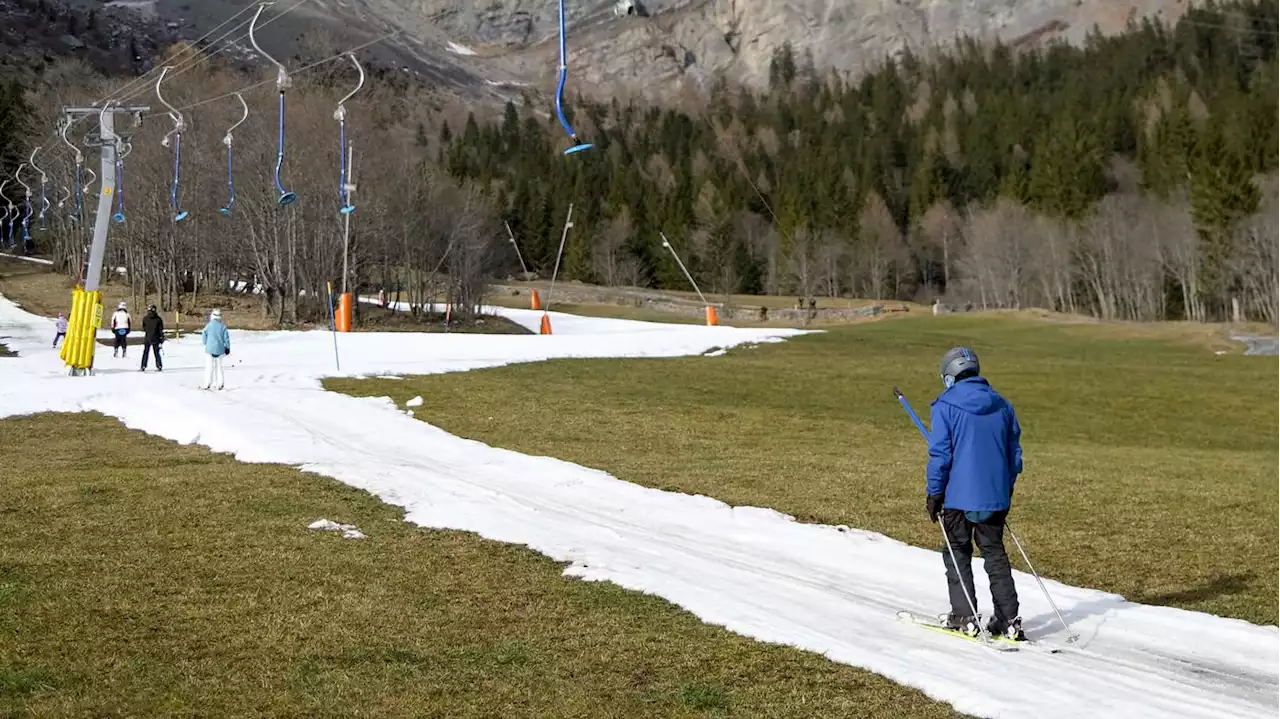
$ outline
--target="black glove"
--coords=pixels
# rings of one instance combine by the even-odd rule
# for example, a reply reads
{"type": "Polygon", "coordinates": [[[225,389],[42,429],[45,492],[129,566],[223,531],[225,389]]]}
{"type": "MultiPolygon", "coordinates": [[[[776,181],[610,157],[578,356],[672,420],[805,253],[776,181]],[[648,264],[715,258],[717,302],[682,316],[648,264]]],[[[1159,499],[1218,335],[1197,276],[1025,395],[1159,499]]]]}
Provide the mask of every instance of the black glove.
{"type": "Polygon", "coordinates": [[[231,354],[231,351],[229,347],[227,349],[226,347],[224,354],[228,356],[232,355],[231,354]]]}
{"type": "Polygon", "coordinates": [[[931,522],[937,522],[939,513],[943,511],[944,495],[927,495],[926,508],[931,522]]]}

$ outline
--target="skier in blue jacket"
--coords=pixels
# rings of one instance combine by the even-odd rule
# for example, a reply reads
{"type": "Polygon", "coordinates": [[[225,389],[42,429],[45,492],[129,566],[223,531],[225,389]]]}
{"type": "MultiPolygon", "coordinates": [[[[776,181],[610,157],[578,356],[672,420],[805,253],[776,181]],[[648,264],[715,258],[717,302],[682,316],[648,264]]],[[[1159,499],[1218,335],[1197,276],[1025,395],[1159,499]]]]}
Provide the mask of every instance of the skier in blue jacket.
{"type": "Polygon", "coordinates": [[[210,319],[202,331],[202,340],[205,351],[205,374],[201,389],[223,389],[224,384],[223,365],[223,356],[231,354],[229,333],[222,320],[220,310],[215,308],[210,315],[210,319]]]}
{"type": "Polygon", "coordinates": [[[948,582],[951,610],[946,623],[952,628],[976,636],[979,629],[971,563],[974,543],[981,550],[990,585],[994,612],[986,628],[993,635],[1023,641],[1017,594],[1009,560],[1003,544],[1004,526],[1017,476],[1022,472],[1021,431],[1012,406],[981,377],[978,357],[971,349],[960,347],[949,350],[940,361],[940,374],[946,388],[932,404],[927,481],[927,510],[931,521],[941,521],[951,548],[942,552],[948,582]]]}

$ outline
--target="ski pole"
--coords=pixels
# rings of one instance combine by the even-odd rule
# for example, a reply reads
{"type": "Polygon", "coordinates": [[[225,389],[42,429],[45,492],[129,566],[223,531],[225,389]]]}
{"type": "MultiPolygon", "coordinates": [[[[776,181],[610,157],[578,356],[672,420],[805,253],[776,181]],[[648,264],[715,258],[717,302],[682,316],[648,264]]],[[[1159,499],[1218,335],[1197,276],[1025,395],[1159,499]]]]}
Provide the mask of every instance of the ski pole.
{"type": "Polygon", "coordinates": [[[970,608],[979,631],[977,638],[981,640],[989,637],[989,632],[983,625],[977,612],[974,598],[970,594],[968,588],[964,584],[962,575],[960,574],[954,550],[940,514],[936,522],[940,529],[952,563],[952,571],[955,572],[963,593],[970,608]]]}
{"type": "MultiPolygon", "coordinates": [[[[1046,588],[1040,576],[1030,561],[1015,532],[1006,520],[1005,526],[1036,581],[1068,635],[1067,644],[1076,643],[1079,637],[1078,633],[1073,633],[1046,588]]],[[[923,424],[901,391],[895,386],[893,390],[896,398],[917,427],[924,438],[928,443],[929,435],[923,424]]]]}
{"type": "Polygon", "coordinates": [[[1079,633],[1073,633],[1043,583],[1040,576],[1031,563],[1028,556],[1013,530],[1006,521],[1006,526],[1009,530],[1010,535],[1020,553],[1036,580],[1040,588],[1046,597],[1060,622],[1068,633],[1067,644],[1074,644],[1079,638],[1079,633]]]}
{"type": "Polygon", "coordinates": [[[335,358],[335,365],[340,372],[340,365],[336,335],[336,323],[333,303],[332,282],[327,282],[329,306],[329,317],[333,339],[335,358]]]}
{"type": "MultiPolygon", "coordinates": [[[[959,571],[955,553],[940,514],[936,522],[943,534],[944,544],[947,548],[952,564],[952,569],[956,574],[975,621],[979,623],[980,638],[987,634],[987,630],[982,626],[976,610],[976,604],[964,583],[959,571]]],[[[915,413],[901,391],[895,386],[893,390],[900,403],[908,414],[924,437],[928,442],[928,433],[921,421],[915,413]]]]}

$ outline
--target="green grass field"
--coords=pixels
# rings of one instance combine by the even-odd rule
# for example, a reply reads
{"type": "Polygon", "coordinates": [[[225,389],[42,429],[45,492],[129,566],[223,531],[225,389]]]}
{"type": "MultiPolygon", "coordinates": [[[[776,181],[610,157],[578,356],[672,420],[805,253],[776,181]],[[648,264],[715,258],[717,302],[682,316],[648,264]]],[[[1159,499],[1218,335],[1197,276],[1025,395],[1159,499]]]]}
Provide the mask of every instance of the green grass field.
{"type": "Polygon", "coordinates": [[[809,521],[868,528],[919,546],[939,546],[924,513],[923,441],[890,392],[898,384],[927,422],[929,402],[940,390],[935,364],[945,348],[962,343],[975,347],[993,384],[1014,403],[1023,426],[1026,464],[1010,519],[1042,573],[1062,581],[1116,592],[1136,601],[1182,607],[1269,624],[1277,623],[1277,455],[1272,441],[1278,424],[1276,359],[1214,354],[1202,335],[1176,327],[1129,337],[1123,328],[992,317],[947,317],[875,323],[756,348],[740,348],[720,358],[560,361],[398,381],[330,382],[330,387],[355,394],[426,398],[416,416],[462,436],[522,452],[549,455],[603,470],[642,485],[711,496],[736,505],[768,506],[809,521]]]}
{"type": "Polygon", "coordinates": [[[562,566],[526,549],[487,541],[468,533],[425,530],[403,523],[401,512],[343,484],[281,466],[239,464],[228,457],[146,436],[97,414],[49,415],[0,421],[0,519],[0,716],[104,716],[755,717],[953,717],[950,708],[877,676],[797,650],[759,643],[709,625],[657,598],[562,576],[562,566]],[[370,538],[355,541],[305,528],[320,516],[358,525],[370,538]]]}

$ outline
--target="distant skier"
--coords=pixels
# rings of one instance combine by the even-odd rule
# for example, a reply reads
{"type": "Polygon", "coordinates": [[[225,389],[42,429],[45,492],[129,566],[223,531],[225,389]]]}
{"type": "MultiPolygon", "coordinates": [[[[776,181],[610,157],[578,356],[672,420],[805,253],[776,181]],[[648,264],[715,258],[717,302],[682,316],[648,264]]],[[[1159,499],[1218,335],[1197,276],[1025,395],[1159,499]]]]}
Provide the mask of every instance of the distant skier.
{"type": "Polygon", "coordinates": [[[200,389],[223,389],[224,383],[224,377],[222,364],[224,355],[231,355],[229,332],[222,320],[220,309],[215,309],[211,312],[210,319],[201,333],[206,355],[205,360],[205,377],[200,389]]]}
{"type": "Polygon", "coordinates": [[[131,318],[127,311],[126,302],[120,302],[112,317],[111,324],[115,342],[113,352],[113,357],[127,357],[127,337],[131,329],[131,318]]]}
{"type": "Polygon", "coordinates": [[[55,321],[55,337],[53,341],[53,348],[57,348],[60,340],[64,339],[67,332],[68,322],[64,313],[60,313],[55,321]]]}
{"type": "Polygon", "coordinates": [[[927,509],[931,522],[941,520],[960,574],[945,546],[942,553],[948,581],[951,610],[946,622],[949,627],[975,636],[980,633],[975,613],[978,601],[974,589],[971,562],[974,542],[981,551],[990,586],[994,611],[986,629],[993,635],[1023,641],[1017,594],[1003,540],[1004,527],[1016,478],[1022,472],[1021,431],[1012,406],[981,377],[978,357],[970,348],[955,347],[943,355],[939,371],[946,389],[932,404],[927,486],[927,509]]]}
{"type": "Polygon", "coordinates": [[[140,370],[146,372],[149,354],[154,353],[157,371],[163,371],[160,349],[164,339],[164,326],[163,319],[158,313],[155,305],[150,305],[142,321],[144,336],[144,347],[140,370]]]}

